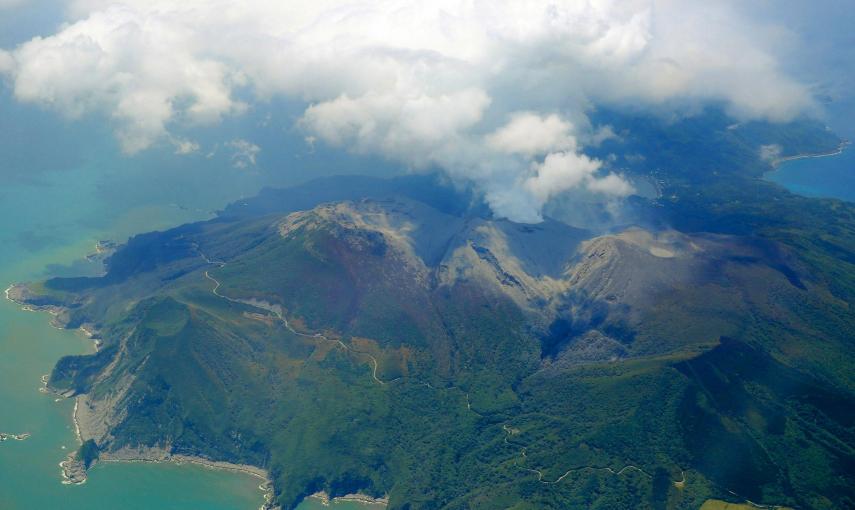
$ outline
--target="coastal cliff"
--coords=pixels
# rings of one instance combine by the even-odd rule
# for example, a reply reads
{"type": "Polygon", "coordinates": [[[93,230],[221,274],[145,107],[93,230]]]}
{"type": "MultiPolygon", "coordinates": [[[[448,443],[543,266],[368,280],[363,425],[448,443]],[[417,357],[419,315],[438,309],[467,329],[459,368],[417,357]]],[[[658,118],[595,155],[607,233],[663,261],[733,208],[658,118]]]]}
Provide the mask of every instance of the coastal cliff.
{"type": "MultiPolygon", "coordinates": [[[[30,309],[68,310],[67,328],[96,324],[104,341],[97,353],[60,359],[47,381],[49,389],[76,399],[75,422],[81,442],[97,445],[99,461],[193,462],[251,472],[269,481],[270,504],[292,509],[307,497],[367,495],[394,509],[455,506],[489,507],[546,500],[553,508],[596,505],[617,508],[674,498],[681,508],[697,508],[709,495],[737,494],[745,500],[792,504],[848,495],[848,481],[822,490],[769,476],[780,466],[795,467],[838,455],[816,440],[816,430],[845,442],[846,408],[854,404],[846,354],[853,318],[845,303],[849,279],[833,278],[797,243],[769,235],[632,227],[597,234],[552,221],[527,226],[397,194],[379,199],[344,200],[290,212],[285,198],[247,205],[242,214],[137,236],[110,256],[103,277],[52,279],[27,289],[14,287],[6,294],[30,309]],[[710,441],[737,445],[712,458],[705,454],[710,441]],[[802,442],[812,445],[811,458],[796,455],[802,442]],[[808,425],[799,419],[807,410],[819,419],[808,425]],[[833,367],[823,360],[836,352],[833,367]]],[[[690,194],[661,207],[682,207],[700,195],[690,194]]],[[[74,456],[69,475],[77,477],[83,457],[74,456]]]]}

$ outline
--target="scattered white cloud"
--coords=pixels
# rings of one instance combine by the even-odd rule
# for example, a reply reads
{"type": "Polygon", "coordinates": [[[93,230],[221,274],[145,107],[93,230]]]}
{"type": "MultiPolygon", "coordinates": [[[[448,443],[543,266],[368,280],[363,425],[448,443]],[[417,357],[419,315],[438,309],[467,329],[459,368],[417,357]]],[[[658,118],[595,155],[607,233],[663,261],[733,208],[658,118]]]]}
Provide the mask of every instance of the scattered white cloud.
{"type": "Polygon", "coordinates": [[[244,139],[236,139],[227,143],[227,146],[233,150],[231,157],[232,166],[239,169],[245,169],[256,166],[257,162],[257,155],[261,152],[261,148],[257,145],[244,139]]]}
{"type": "Polygon", "coordinates": [[[198,143],[191,140],[173,137],[171,141],[175,149],[175,154],[182,155],[187,155],[191,154],[196,153],[200,150],[200,146],[198,143]]]}
{"type": "MultiPolygon", "coordinates": [[[[273,0],[78,0],[71,3],[71,19],[53,35],[35,38],[0,56],[0,71],[10,77],[17,99],[48,105],[71,117],[95,111],[112,118],[122,147],[131,154],[169,137],[175,125],[215,123],[246,108],[244,101],[263,101],[278,95],[306,104],[298,124],[313,147],[321,142],[361,154],[378,154],[412,168],[440,167],[454,178],[476,183],[498,215],[537,222],[544,199],[575,186],[617,195],[625,195],[630,185],[614,174],[603,175],[603,163],[580,154],[586,145],[596,145],[614,135],[608,127],[592,126],[585,113],[595,104],[667,105],[712,100],[723,102],[735,117],[785,120],[813,106],[808,90],[779,71],[775,52],[778,31],[747,20],[735,0],[712,2],[693,0],[486,1],[344,0],[281,1],[273,0]]],[[[245,146],[235,165],[253,166],[259,147],[245,146]]]]}

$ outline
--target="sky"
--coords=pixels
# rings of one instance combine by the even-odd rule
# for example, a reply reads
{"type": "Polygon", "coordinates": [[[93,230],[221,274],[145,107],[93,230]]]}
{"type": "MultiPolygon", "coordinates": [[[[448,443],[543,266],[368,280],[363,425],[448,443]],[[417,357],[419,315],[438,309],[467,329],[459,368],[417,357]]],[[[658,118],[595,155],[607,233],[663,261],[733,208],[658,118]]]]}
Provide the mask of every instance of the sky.
{"type": "Polygon", "coordinates": [[[286,143],[306,153],[346,153],[355,159],[376,158],[404,171],[440,170],[457,182],[477,188],[496,215],[523,222],[539,222],[545,204],[561,193],[580,190],[611,200],[632,194],[634,186],[617,171],[584,151],[615,135],[610,126],[596,125],[589,114],[598,106],[685,111],[687,106],[720,103],[736,119],[785,121],[801,115],[829,116],[828,100],[851,101],[853,59],[852,12],[843,0],[821,2],[660,0],[516,1],[436,1],[392,0],[364,1],[82,0],[0,0],[0,79],[15,104],[47,111],[69,123],[101,119],[129,160],[158,150],[178,159],[225,151],[236,170],[256,167],[266,148],[247,133],[234,132],[216,141],[217,131],[243,117],[287,114],[286,143]]]}

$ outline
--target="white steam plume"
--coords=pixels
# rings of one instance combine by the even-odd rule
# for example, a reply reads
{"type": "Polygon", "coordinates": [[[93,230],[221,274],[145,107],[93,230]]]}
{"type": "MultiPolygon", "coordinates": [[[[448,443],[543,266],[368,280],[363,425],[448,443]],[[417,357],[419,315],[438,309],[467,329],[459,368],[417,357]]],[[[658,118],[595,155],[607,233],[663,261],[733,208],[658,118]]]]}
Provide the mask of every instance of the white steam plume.
{"type": "Polygon", "coordinates": [[[674,101],[723,101],[734,116],[784,120],[812,106],[805,88],[779,73],[773,51],[775,31],[747,22],[732,3],[695,0],[629,0],[545,1],[472,0],[423,2],[412,0],[349,1],[81,0],[71,4],[70,22],[52,36],[34,39],[8,51],[0,51],[0,71],[8,77],[19,100],[49,105],[71,117],[98,110],[113,119],[121,146],[130,154],[172,137],[173,124],[209,124],[244,111],[247,102],[281,96],[306,103],[299,125],[307,138],[359,153],[379,154],[413,168],[440,167],[455,178],[475,182],[498,215],[524,221],[539,221],[542,204],[560,191],[581,186],[598,193],[623,196],[632,190],[619,175],[603,174],[602,163],[580,154],[583,143],[595,143],[610,132],[592,128],[585,114],[592,103],[662,105],[674,101]]]}

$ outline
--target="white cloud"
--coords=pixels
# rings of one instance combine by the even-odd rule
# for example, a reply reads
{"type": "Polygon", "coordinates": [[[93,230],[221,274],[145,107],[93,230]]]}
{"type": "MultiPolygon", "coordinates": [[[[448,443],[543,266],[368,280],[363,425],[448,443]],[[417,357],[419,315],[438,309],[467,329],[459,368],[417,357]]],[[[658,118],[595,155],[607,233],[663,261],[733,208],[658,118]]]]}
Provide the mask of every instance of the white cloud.
{"type": "Polygon", "coordinates": [[[600,162],[572,152],[560,152],[547,155],[542,163],[533,164],[534,174],[526,179],[524,185],[540,203],[544,203],[555,194],[577,187],[594,174],[602,166],[600,162]]]}
{"type": "Polygon", "coordinates": [[[239,169],[245,169],[256,166],[257,162],[257,155],[261,152],[261,148],[257,145],[246,140],[240,139],[236,139],[225,144],[233,150],[231,158],[232,166],[239,169]]]}
{"type": "Polygon", "coordinates": [[[511,154],[520,154],[528,156],[535,156],[558,150],[576,150],[576,139],[571,135],[572,125],[556,114],[541,116],[533,112],[519,112],[512,115],[509,122],[490,135],[486,139],[488,147],[497,152],[511,154]]]}
{"type": "Polygon", "coordinates": [[[359,153],[378,153],[405,161],[417,167],[424,167],[443,160],[448,149],[458,143],[461,135],[479,122],[490,101],[485,93],[478,89],[466,89],[447,94],[403,93],[388,92],[382,94],[368,93],[357,98],[343,95],[307,108],[301,122],[302,126],[322,140],[337,146],[345,146],[359,153]]]}
{"type": "Polygon", "coordinates": [[[633,187],[619,175],[612,173],[601,176],[602,162],[571,151],[549,153],[543,161],[533,163],[531,174],[520,184],[528,193],[528,204],[514,204],[519,210],[512,209],[513,214],[527,221],[540,221],[539,211],[552,197],[574,188],[582,188],[593,192],[616,197],[624,197],[634,192],[633,187]]]}
{"type": "Polygon", "coordinates": [[[15,65],[15,61],[11,53],[0,49],[0,73],[10,73],[14,69],[15,65]]]}
{"type": "Polygon", "coordinates": [[[175,154],[182,155],[187,155],[197,153],[200,149],[200,145],[196,142],[190,140],[174,137],[173,137],[171,141],[175,149],[175,154]]]}
{"type": "MultiPolygon", "coordinates": [[[[111,117],[124,150],[132,154],[170,136],[174,125],[209,124],[246,109],[237,95],[254,100],[282,96],[307,104],[299,124],[307,138],[356,152],[378,154],[413,168],[438,166],[454,177],[478,184],[498,214],[536,221],[543,202],[560,190],[575,186],[621,195],[629,188],[619,176],[596,177],[599,163],[577,153],[584,144],[596,145],[612,132],[591,125],[585,114],[593,104],[667,105],[672,102],[719,100],[737,117],[785,119],[812,106],[806,88],[780,73],[774,54],[776,31],[747,21],[738,10],[739,2],[690,0],[490,1],[340,0],[282,1],[274,0],[76,0],[71,7],[72,19],[51,37],[36,38],[0,56],[0,72],[9,76],[19,100],[47,104],[71,117],[94,111],[111,117]]],[[[240,160],[247,167],[257,152],[240,160]]]]}
{"type": "Polygon", "coordinates": [[[587,189],[594,192],[620,197],[627,196],[635,192],[634,187],[622,177],[613,173],[611,173],[603,177],[597,178],[589,178],[586,185],[587,189]]]}
{"type": "Polygon", "coordinates": [[[126,151],[132,153],[148,147],[167,132],[167,124],[180,116],[191,122],[208,123],[243,107],[231,97],[238,72],[219,60],[204,55],[203,40],[180,24],[172,23],[166,13],[143,15],[137,8],[115,5],[66,27],[54,36],[34,39],[20,46],[12,53],[15,63],[11,68],[16,98],[25,101],[47,103],[73,118],[93,109],[103,111],[117,121],[117,135],[126,151]]]}

